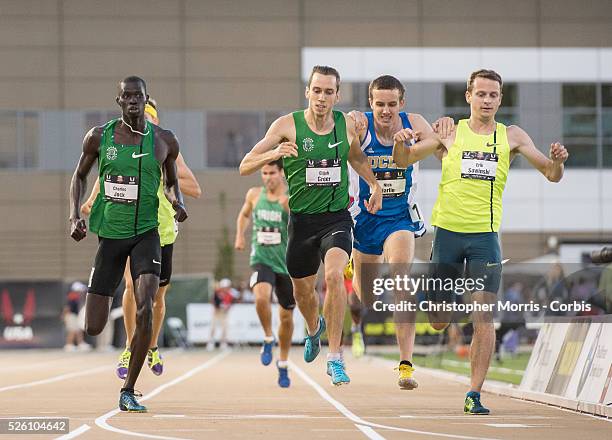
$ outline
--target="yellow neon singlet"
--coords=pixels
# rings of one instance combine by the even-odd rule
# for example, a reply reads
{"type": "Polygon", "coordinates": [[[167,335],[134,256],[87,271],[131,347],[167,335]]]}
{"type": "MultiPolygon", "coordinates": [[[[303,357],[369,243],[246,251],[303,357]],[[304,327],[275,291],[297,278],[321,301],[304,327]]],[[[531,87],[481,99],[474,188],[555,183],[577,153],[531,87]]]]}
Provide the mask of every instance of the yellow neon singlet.
{"type": "Polygon", "coordinates": [[[432,225],[456,232],[472,233],[497,232],[500,227],[502,215],[502,194],[506,183],[509,167],[510,148],[505,124],[497,123],[495,132],[487,135],[476,134],[470,129],[467,119],[458,121],[455,141],[442,161],[442,172],[437,199],[432,212],[432,225]]]}

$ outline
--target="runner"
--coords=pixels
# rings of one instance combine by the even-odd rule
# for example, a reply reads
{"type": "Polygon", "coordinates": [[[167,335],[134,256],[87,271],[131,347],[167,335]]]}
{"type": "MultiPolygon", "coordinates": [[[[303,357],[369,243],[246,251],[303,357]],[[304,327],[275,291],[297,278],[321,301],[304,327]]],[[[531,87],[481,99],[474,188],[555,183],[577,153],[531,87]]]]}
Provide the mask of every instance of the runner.
{"type": "Polygon", "coordinates": [[[281,117],[274,121],[265,136],[245,157],[240,165],[240,175],[250,174],[272,161],[283,158],[289,186],[289,205],[290,209],[289,236],[286,260],[297,304],[306,321],[308,334],[305,340],[304,360],[311,363],[320,352],[320,337],[327,325],[329,345],[327,371],[334,385],[350,383],[341,354],[341,338],[346,299],[342,273],[352,251],[352,221],[347,209],[349,201],[347,161],[366,180],[372,191],[370,199],[365,202],[365,208],[373,214],[381,207],[382,192],[365,157],[359,148],[359,140],[353,119],[333,108],[339,98],[340,77],[336,69],[326,66],[314,66],[305,91],[308,108],[281,117]],[[316,276],[322,260],[325,268],[325,279],[328,289],[323,310],[324,317],[319,315],[319,301],[315,291],[316,276]]]}
{"type": "Polygon", "coordinates": [[[133,355],[130,360],[128,374],[120,394],[119,407],[122,411],[145,412],[147,408],[137,402],[134,387],[146,355],[151,337],[152,303],[160,282],[161,250],[158,229],[158,189],[164,173],[164,194],[176,212],[175,217],[180,223],[187,218],[176,174],[175,162],[179,152],[177,141],[168,142],[161,133],[161,129],[145,120],[144,108],[148,98],[145,81],[132,75],[121,81],[116,101],[121,108],[122,118],[112,120],[103,126],[92,128],[84,138],[82,153],[72,179],[70,189],[71,237],[78,242],[86,237],[86,224],[80,213],[80,202],[86,189],[86,178],[94,163],[98,161],[101,191],[93,205],[89,222],[90,229],[99,236],[98,252],[89,279],[86,307],[86,332],[91,335],[98,335],[105,328],[113,295],[121,280],[127,258],[130,257],[131,274],[134,280],[137,309],[136,325],[131,350],[133,355]]]}
{"type": "Polygon", "coordinates": [[[237,218],[237,228],[235,242],[235,249],[245,250],[245,233],[252,215],[253,222],[250,264],[253,270],[250,286],[255,296],[256,310],[265,335],[262,346],[260,358],[263,365],[270,365],[273,357],[272,351],[275,341],[272,329],[271,302],[273,289],[280,305],[279,312],[280,322],[278,332],[280,355],[276,364],[279,372],[278,385],[284,388],[291,386],[288,374],[288,358],[293,332],[293,311],[295,304],[291,280],[288,273],[285,258],[287,246],[287,226],[289,214],[288,200],[284,183],[282,160],[279,159],[262,167],[261,172],[263,186],[250,188],[246,195],[245,202],[237,218]]]}

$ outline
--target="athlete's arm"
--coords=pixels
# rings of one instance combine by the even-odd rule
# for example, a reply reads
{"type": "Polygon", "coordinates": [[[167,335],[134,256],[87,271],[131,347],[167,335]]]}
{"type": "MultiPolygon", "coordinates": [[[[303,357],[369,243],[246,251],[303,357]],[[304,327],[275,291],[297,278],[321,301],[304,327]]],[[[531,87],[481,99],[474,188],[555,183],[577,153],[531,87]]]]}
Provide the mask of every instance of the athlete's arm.
{"type": "Polygon", "coordinates": [[[179,222],[185,221],[187,217],[187,213],[185,208],[182,194],[180,190],[177,172],[176,162],[179,152],[178,142],[174,141],[166,142],[161,136],[157,136],[156,142],[165,143],[167,147],[167,154],[163,164],[164,174],[164,192],[166,197],[173,207],[176,213],[174,218],[179,222]]]}
{"type": "Polygon", "coordinates": [[[89,215],[91,211],[94,202],[96,198],[100,191],[99,179],[95,179],[89,198],[83,204],[80,209],[82,215],[89,215]]]}
{"type": "Polygon", "coordinates": [[[528,134],[521,128],[513,125],[508,127],[507,132],[511,150],[511,159],[515,154],[520,153],[528,160],[530,164],[544,175],[550,182],[559,182],[563,176],[564,168],[564,163],[568,158],[569,154],[564,146],[558,142],[551,144],[549,154],[550,158],[548,158],[540,151],[537,148],[528,134]]]}
{"type": "Polygon", "coordinates": [[[70,189],[70,210],[71,236],[75,241],[79,241],[85,238],[87,228],[85,222],[81,217],[80,210],[80,203],[87,186],[87,176],[93,165],[98,158],[102,129],[101,127],[95,127],[88,132],[83,141],[82,153],[74,173],[72,177],[70,189]]]}
{"type": "Polygon", "coordinates": [[[256,187],[249,189],[245,197],[245,201],[238,215],[236,222],[235,250],[245,250],[245,234],[250,222],[252,213],[254,206],[254,201],[259,194],[260,188],[256,187]]]}
{"type": "Polygon", "coordinates": [[[364,179],[369,186],[370,190],[370,199],[364,202],[366,208],[371,214],[375,214],[382,206],[382,190],[373,173],[369,162],[360,147],[359,137],[355,129],[355,123],[351,117],[346,117],[347,133],[351,141],[348,157],[348,161],[353,169],[364,179]]]}
{"type": "Polygon", "coordinates": [[[401,130],[394,135],[393,159],[399,168],[405,168],[436,152],[437,149],[443,146],[442,142],[436,133],[435,134],[428,122],[419,114],[410,113],[409,118],[413,129],[406,128],[401,130]],[[413,139],[416,141],[413,145],[408,145],[413,139]]]}
{"type": "Polygon", "coordinates": [[[364,140],[367,132],[368,126],[368,121],[366,115],[362,111],[353,110],[347,114],[353,119],[355,123],[355,127],[356,131],[359,135],[360,143],[364,140]]]}
{"type": "Polygon", "coordinates": [[[188,196],[196,199],[200,197],[202,193],[200,186],[195,176],[191,170],[187,165],[181,153],[179,152],[176,162],[180,189],[182,193],[188,196]]]}
{"type": "Polygon", "coordinates": [[[239,166],[239,171],[241,176],[249,175],[269,163],[282,158],[291,156],[296,157],[298,156],[297,146],[295,142],[291,142],[290,139],[295,139],[295,128],[292,115],[286,115],[279,118],[273,122],[263,139],[256,144],[249,153],[246,154],[239,166]],[[293,131],[293,136],[288,135],[293,131]]]}

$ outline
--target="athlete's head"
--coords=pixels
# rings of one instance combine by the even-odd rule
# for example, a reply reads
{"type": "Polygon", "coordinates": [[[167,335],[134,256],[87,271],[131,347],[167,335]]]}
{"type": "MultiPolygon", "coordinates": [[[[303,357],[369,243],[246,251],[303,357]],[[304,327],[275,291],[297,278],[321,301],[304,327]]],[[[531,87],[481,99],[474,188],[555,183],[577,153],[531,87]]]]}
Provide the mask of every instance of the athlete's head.
{"type": "Polygon", "coordinates": [[[467,81],[466,100],[470,105],[471,110],[471,114],[477,117],[490,118],[494,117],[502,101],[502,88],[503,84],[501,76],[493,70],[481,69],[472,73],[467,81]]]}
{"type": "Polygon", "coordinates": [[[263,183],[267,190],[272,191],[276,190],[283,182],[283,164],[282,159],[280,159],[269,163],[265,165],[261,168],[261,175],[263,183]]]}
{"type": "Polygon", "coordinates": [[[125,78],[119,83],[118,90],[118,96],[116,97],[116,101],[121,108],[123,116],[135,118],[143,115],[145,105],[148,99],[148,96],[146,92],[146,83],[142,78],[135,76],[130,76],[125,78]]]}
{"type": "Polygon", "coordinates": [[[383,75],[373,80],[369,86],[369,102],[376,122],[381,125],[392,125],[399,117],[399,113],[404,105],[404,95],[405,89],[401,82],[395,77],[388,75],[383,75]]]}
{"type": "Polygon", "coordinates": [[[317,115],[324,115],[330,112],[339,99],[340,76],[337,70],[332,67],[326,66],[314,66],[310,75],[307,86],[305,91],[305,95],[309,103],[309,109],[317,115]]]}
{"type": "Polygon", "coordinates": [[[150,122],[156,125],[159,125],[159,121],[156,101],[152,98],[149,98],[145,106],[144,110],[145,114],[145,118],[150,122]]]}

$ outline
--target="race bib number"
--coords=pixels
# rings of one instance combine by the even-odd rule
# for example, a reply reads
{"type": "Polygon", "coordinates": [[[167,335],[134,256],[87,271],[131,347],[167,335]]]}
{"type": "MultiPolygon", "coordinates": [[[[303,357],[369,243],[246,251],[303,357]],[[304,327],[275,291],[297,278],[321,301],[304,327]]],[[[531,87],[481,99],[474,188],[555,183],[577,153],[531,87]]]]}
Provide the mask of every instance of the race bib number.
{"type": "Polygon", "coordinates": [[[461,174],[461,178],[495,181],[497,167],[498,165],[498,155],[494,153],[471,151],[462,151],[461,174]]]}
{"type": "Polygon", "coordinates": [[[281,245],[281,233],[279,227],[261,227],[257,232],[257,242],[259,245],[266,246],[281,245]]]}
{"type": "Polygon", "coordinates": [[[417,204],[413,203],[408,205],[409,212],[412,222],[424,222],[417,204]]]}
{"type": "Polygon", "coordinates": [[[117,203],[131,204],[136,202],[138,198],[138,176],[105,175],[104,181],[105,199],[117,203]]]}
{"type": "Polygon", "coordinates": [[[406,187],[405,170],[399,170],[395,169],[395,170],[382,171],[374,172],[376,178],[382,189],[383,198],[395,198],[404,195],[406,187]]]}
{"type": "Polygon", "coordinates": [[[310,187],[316,186],[327,187],[334,187],[339,185],[341,181],[341,167],[339,158],[333,158],[335,159],[312,160],[306,160],[306,185],[310,187]]]}

